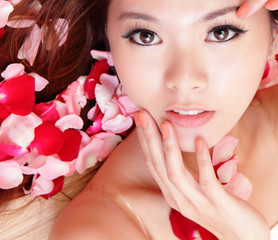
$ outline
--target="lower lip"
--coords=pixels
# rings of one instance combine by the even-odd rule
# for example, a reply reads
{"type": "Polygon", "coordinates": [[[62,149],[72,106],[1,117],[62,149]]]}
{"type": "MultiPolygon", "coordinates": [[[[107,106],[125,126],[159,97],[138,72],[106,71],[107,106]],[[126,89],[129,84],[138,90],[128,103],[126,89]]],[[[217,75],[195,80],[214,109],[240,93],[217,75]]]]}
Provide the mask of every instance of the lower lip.
{"type": "Polygon", "coordinates": [[[206,111],[202,113],[195,115],[182,115],[177,113],[173,111],[166,111],[168,118],[172,123],[181,127],[188,128],[194,128],[199,127],[206,124],[206,123],[210,121],[210,120],[213,116],[215,112],[213,111],[206,111]]]}

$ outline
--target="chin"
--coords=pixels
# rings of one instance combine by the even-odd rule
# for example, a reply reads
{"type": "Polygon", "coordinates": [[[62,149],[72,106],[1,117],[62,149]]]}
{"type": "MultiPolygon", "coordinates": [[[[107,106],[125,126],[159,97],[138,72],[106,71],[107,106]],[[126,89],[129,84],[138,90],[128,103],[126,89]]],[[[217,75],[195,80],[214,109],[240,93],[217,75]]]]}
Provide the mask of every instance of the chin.
{"type": "Polygon", "coordinates": [[[177,131],[177,135],[181,151],[184,152],[196,152],[195,141],[197,137],[202,137],[205,141],[209,149],[215,146],[225,135],[218,137],[215,135],[213,135],[213,136],[207,133],[208,134],[200,134],[196,133],[191,135],[192,134],[186,134],[178,132],[177,131]]]}

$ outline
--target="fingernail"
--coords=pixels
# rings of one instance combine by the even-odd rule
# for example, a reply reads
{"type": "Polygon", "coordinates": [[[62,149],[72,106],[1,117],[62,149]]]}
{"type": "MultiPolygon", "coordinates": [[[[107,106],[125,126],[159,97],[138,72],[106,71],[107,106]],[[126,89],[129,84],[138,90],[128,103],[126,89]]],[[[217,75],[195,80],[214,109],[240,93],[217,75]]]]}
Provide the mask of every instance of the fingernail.
{"type": "Polygon", "coordinates": [[[168,138],[169,134],[169,129],[166,123],[162,123],[161,126],[161,130],[164,141],[165,140],[168,138]]]}
{"type": "Polygon", "coordinates": [[[197,138],[195,142],[196,150],[197,153],[202,153],[204,150],[204,141],[201,139],[197,138]]]}
{"type": "Polygon", "coordinates": [[[134,120],[137,127],[141,126],[140,125],[139,113],[137,112],[135,112],[134,115],[134,120]]]}
{"type": "Polygon", "coordinates": [[[278,5],[276,0],[270,0],[265,3],[265,7],[270,10],[276,10],[276,9],[278,5]]]}
{"type": "Polygon", "coordinates": [[[236,14],[239,18],[243,18],[247,17],[250,10],[250,7],[249,6],[246,2],[242,5],[241,6],[237,11],[236,14]]]}
{"type": "Polygon", "coordinates": [[[144,112],[139,112],[139,117],[140,123],[143,128],[146,128],[148,125],[148,120],[144,112]]]}

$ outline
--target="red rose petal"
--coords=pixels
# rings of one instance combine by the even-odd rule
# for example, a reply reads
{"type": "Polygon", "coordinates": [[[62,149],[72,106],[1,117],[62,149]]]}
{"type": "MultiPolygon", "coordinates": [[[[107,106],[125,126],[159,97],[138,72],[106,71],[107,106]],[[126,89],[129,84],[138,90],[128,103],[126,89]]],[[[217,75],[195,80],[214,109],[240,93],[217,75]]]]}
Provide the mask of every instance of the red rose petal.
{"type": "Polygon", "coordinates": [[[35,137],[30,146],[32,149],[36,149],[38,152],[38,154],[48,156],[57,153],[61,148],[63,144],[64,140],[63,134],[62,131],[50,123],[49,122],[45,122],[35,128],[35,137]]]}
{"type": "Polygon", "coordinates": [[[45,122],[49,122],[53,124],[55,124],[57,120],[59,120],[60,117],[58,112],[55,107],[56,107],[56,103],[55,102],[47,103],[42,102],[34,106],[33,111],[36,115],[37,115],[45,122]]]}
{"type": "Polygon", "coordinates": [[[185,217],[180,213],[172,208],[172,210],[170,214],[170,220],[173,231],[176,237],[177,237],[181,240],[193,240],[195,239],[194,235],[196,231],[198,231],[202,239],[203,240],[218,240],[214,235],[207,230],[196,223],[185,217]]]}
{"type": "Polygon", "coordinates": [[[5,32],[5,29],[4,28],[0,28],[0,39],[2,37],[5,32]]]}
{"type": "Polygon", "coordinates": [[[97,61],[94,66],[94,64],[92,64],[91,71],[87,78],[85,83],[84,86],[84,92],[85,92],[88,99],[95,99],[95,87],[98,82],[99,84],[99,79],[102,73],[108,73],[109,67],[109,66],[106,59],[99,61],[97,61]]]}
{"type": "Polygon", "coordinates": [[[33,106],[35,102],[35,79],[27,74],[24,74],[18,77],[9,79],[3,82],[2,83],[0,87],[0,103],[12,113],[23,116],[26,115],[30,114],[33,108],[33,106]]]}
{"type": "Polygon", "coordinates": [[[262,79],[266,78],[268,76],[270,69],[269,63],[267,61],[264,72],[262,79]]]}
{"type": "Polygon", "coordinates": [[[68,129],[63,132],[64,139],[64,143],[62,147],[58,153],[59,158],[63,161],[69,162],[77,158],[80,148],[82,137],[78,130],[72,129],[68,129]]]}
{"type": "Polygon", "coordinates": [[[0,123],[1,125],[2,121],[10,115],[10,113],[1,103],[0,106],[0,123]]]}
{"type": "Polygon", "coordinates": [[[53,190],[48,194],[42,195],[40,196],[43,197],[44,199],[48,199],[53,196],[60,192],[62,190],[64,182],[64,176],[62,176],[53,180],[54,186],[53,190]]]}

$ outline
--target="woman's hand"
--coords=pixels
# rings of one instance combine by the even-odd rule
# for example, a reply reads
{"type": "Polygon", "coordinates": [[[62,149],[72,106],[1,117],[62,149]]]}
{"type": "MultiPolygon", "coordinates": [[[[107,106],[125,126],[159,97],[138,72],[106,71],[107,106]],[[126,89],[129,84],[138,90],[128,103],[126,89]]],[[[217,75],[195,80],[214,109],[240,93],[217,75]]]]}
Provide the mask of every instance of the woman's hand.
{"type": "Polygon", "coordinates": [[[245,18],[250,16],[262,7],[265,6],[265,8],[272,11],[274,10],[278,10],[278,0],[247,0],[243,2],[243,3],[237,11],[237,16],[241,18],[245,18]]]}
{"type": "Polygon", "coordinates": [[[181,152],[176,136],[174,128],[170,122],[166,121],[161,126],[162,136],[155,122],[147,112],[145,110],[135,114],[135,119],[137,127],[137,132],[146,163],[160,188],[166,200],[170,207],[175,209],[188,218],[199,224],[211,232],[217,237],[222,240],[241,239],[264,240],[269,239],[269,227],[262,215],[246,202],[232,195],[224,189],[216,177],[213,168],[209,151],[203,139],[200,138],[196,139],[196,157],[198,164],[199,172],[199,176],[193,174],[188,167],[184,164],[181,152]]]}

